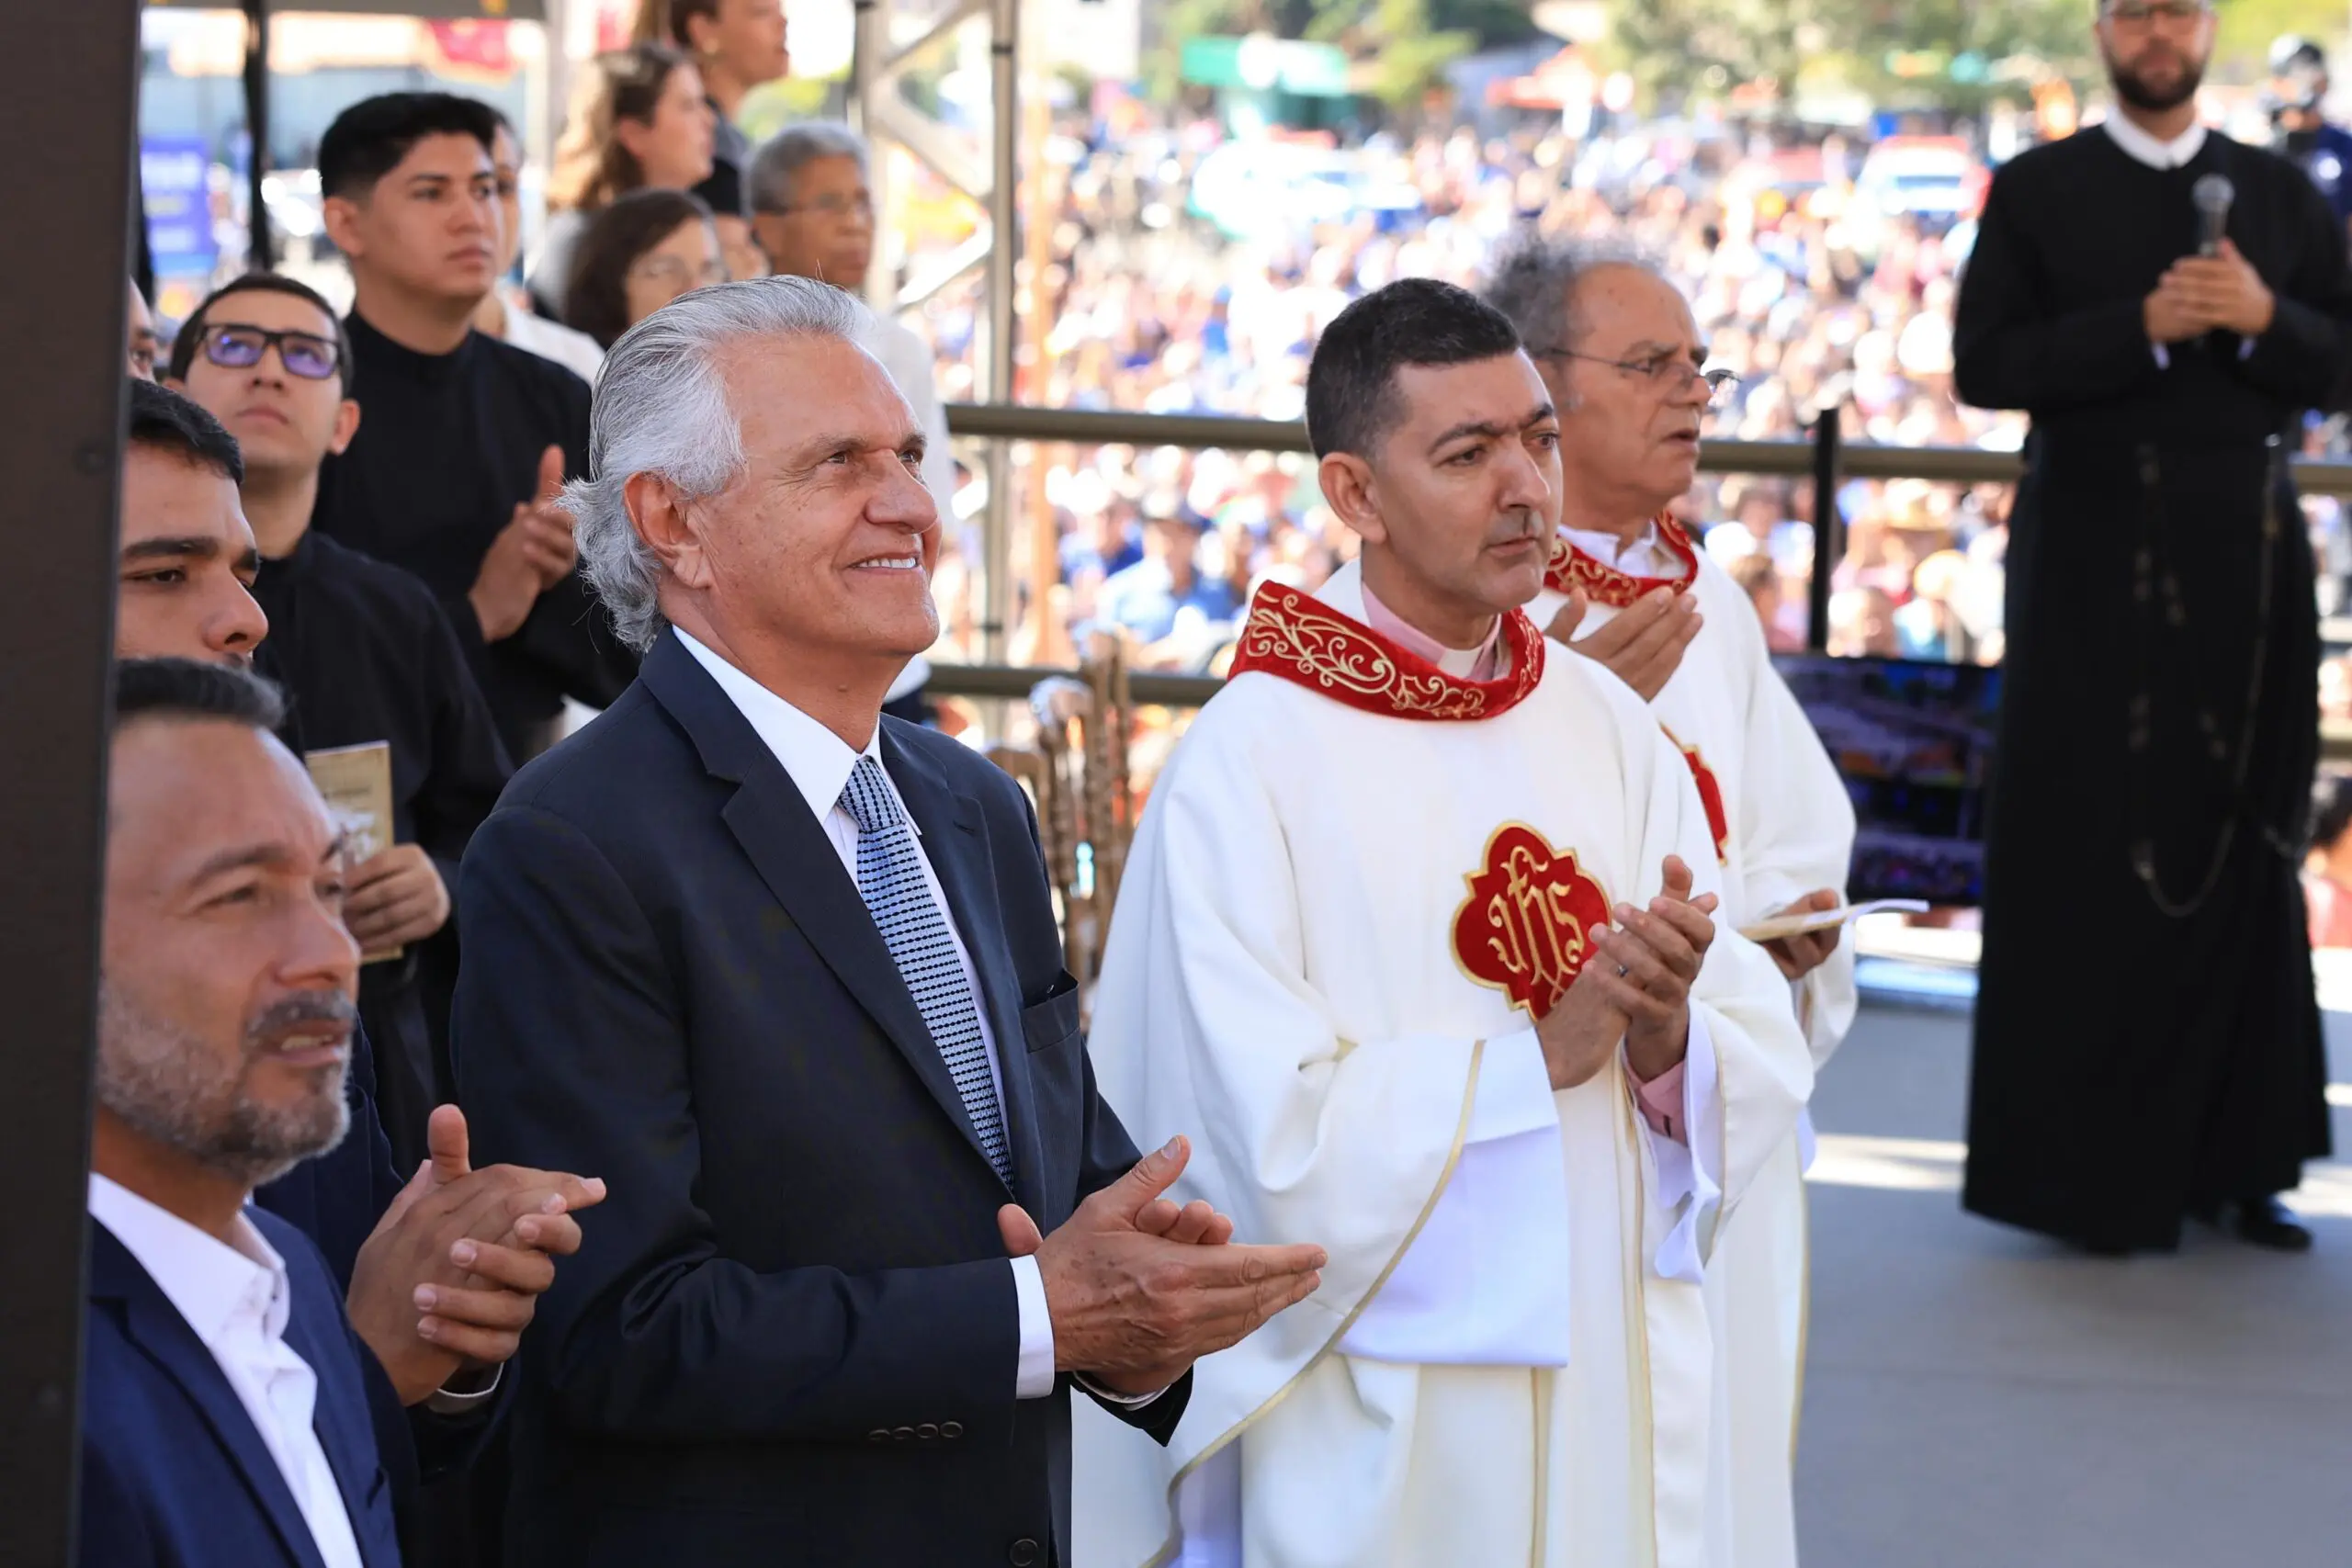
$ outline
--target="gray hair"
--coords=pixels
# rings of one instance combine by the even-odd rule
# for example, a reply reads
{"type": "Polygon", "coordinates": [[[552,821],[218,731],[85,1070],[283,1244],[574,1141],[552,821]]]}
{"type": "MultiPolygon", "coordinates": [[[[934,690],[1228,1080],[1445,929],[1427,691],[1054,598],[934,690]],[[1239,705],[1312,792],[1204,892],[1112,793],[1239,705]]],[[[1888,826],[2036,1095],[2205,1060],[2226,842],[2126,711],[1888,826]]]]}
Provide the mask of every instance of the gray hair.
{"type": "Polygon", "coordinates": [[[862,175],[869,171],[870,158],[867,142],[843,124],[829,121],[807,121],[786,128],[763,145],[752,159],[746,175],[748,199],[754,213],[784,213],[793,207],[799,171],[808,164],[826,157],[847,156],[855,160],[862,175]]]}
{"type": "Polygon", "coordinates": [[[1577,287],[1590,271],[1606,266],[1628,265],[1665,280],[1667,273],[1659,261],[1634,242],[1615,233],[1587,237],[1553,237],[1529,227],[1513,237],[1498,254],[1481,294],[1485,300],[1510,320],[1532,355],[1542,357],[1544,351],[1572,347],[1580,342],[1590,325],[1574,307],[1577,287]]]}
{"type": "Polygon", "coordinates": [[[567,485],[561,503],[572,517],[581,566],[624,644],[640,652],[650,649],[667,623],[658,605],[662,564],[639,534],[626,504],[625,486],[635,474],[657,474],[690,501],[727,490],[746,467],[739,419],[730,405],[717,357],[730,344],[751,338],[818,337],[860,344],[871,319],[859,300],[831,285],[789,276],[714,285],[690,292],[633,326],[616,341],[605,359],[593,403],[588,478],[567,485]]]}

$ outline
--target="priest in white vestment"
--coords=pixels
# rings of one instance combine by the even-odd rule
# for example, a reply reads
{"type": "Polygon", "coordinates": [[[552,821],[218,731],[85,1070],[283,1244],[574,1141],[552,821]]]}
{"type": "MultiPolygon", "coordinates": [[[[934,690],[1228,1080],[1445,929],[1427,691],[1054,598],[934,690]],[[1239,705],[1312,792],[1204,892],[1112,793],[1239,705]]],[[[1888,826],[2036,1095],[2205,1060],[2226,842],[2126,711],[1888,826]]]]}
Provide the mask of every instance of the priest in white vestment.
{"type": "Polygon", "coordinates": [[[1713,1362],[1702,1282],[1747,1190],[1789,1138],[1812,1078],[1783,979],[1762,952],[1709,920],[1721,884],[1706,813],[1688,766],[1641,699],[1600,665],[1547,647],[1521,607],[1539,592],[1558,508],[1557,427],[1544,384],[1506,319],[1451,285],[1408,279],[1357,300],[1325,331],[1309,374],[1308,413],[1327,501],[1364,539],[1363,559],[1311,596],[1271,584],[1253,602],[1229,685],[1202,711],[1158,782],[1129,858],[1095,1004],[1091,1050],[1102,1086],[1144,1138],[1182,1127],[1197,1139],[1183,1187],[1231,1213],[1243,1241],[1314,1237],[1330,1255],[1318,1294],[1237,1347],[1197,1363],[1192,1406],[1165,1451],[1083,1419],[1075,1434],[1075,1568],[1181,1562],[1192,1568],[1697,1568],[1707,1562],[1713,1362]]]}
{"type": "MultiPolygon", "coordinates": [[[[1487,296],[1519,329],[1561,413],[1564,486],[1560,531],[1533,617],[1578,651],[1604,659],[1644,695],[1687,760],[1709,814],[1728,926],[1744,927],[1785,910],[1839,908],[1856,829],[1851,803],[1816,733],[1770,661],[1762,631],[1745,594],[1667,512],[1694,479],[1702,414],[1716,393],[1690,309],[1677,289],[1636,254],[1530,235],[1499,256],[1487,296]]],[[[1809,1159],[1810,1133],[1804,1126],[1770,1158],[1710,1262],[1705,1292],[1716,1348],[1715,1499],[1728,1506],[1710,1519],[1714,1562],[1736,1568],[1794,1568],[1792,1470],[1804,1347],[1807,1250],[1803,1168],[1809,1159]]],[[[1849,1027],[1857,1006],[1851,950],[1834,930],[1770,943],[1819,1068],[1849,1027]]]]}

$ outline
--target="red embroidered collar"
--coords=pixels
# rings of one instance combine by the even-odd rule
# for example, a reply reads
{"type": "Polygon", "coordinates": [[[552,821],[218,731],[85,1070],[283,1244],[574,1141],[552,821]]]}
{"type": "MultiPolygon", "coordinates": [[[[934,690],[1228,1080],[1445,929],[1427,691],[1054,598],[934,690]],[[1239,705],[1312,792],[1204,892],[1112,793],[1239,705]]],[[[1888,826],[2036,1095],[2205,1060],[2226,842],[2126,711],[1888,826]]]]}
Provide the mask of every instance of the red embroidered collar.
{"type": "Polygon", "coordinates": [[[1517,705],[1540,684],[1544,664],[1544,638],[1522,610],[1514,609],[1503,619],[1503,634],[1511,666],[1505,675],[1489,682],[1457,679],[1385,638],[1369,627],[1287,585],[1269,581],[1261,587],[1240,634],[1231,671],[1235,675],[1261,670],[1363,711],[1399,718],[1430,721],[1470,721],[1495,717],[1517,705]]]}
{"type": "Polygon", "coordinates": [[[1696,580],[1697,550],[1686,529],[1669,513],[1661,512],[1653,523],[1664,546],[1683,561],[1684,572],[1679,578],[1639,577],[1605,564],[1575,547],[1564,530],[1556,534],[1545,574],[1545,586],[1561,593],[1582,592],[1592,604],[1623,610],[1654,589],[1665,587],[1679,594],[1689,591],[1696,580]]]}

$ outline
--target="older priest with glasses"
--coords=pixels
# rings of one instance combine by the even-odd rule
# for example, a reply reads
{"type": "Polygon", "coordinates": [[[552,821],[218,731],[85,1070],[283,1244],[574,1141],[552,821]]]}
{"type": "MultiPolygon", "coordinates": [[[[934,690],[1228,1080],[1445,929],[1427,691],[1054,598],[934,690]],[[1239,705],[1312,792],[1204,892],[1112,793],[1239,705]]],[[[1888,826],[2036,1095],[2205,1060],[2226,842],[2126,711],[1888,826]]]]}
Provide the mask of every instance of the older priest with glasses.
{"type": "Polygon", "coordinates": [[[1079,1449],[1080,1562],[1236,1568],[1539,1563],[1583,1568],[1702,1568],[1709,1548],[1713,1357],[1702,1282],[1741,1197],[1793,1127],[1813,1074],[1781,976],[1760,951],[1716,925],[1716,854],[1690,771],[1641,699],[1598,664],[1548,647],[1521,607],[1540,592],[1560,509],[1559,420],[1510,321],[1458,288],[1409,279],[1356,300],[1323,333],[1308,374],[1307,419],[1326,500],[1363,541],[1363,558],[1312,596],[1271,584],[1253,602],[1230,683],[1201,712],[1156,786],[1128,865],[1096,1003],[1091,1052],[1101,1083],[1151,1135],[1196,1127],[1201,1146],[1182,1189],[1228,1212],[1249,1241],[1324,1238],[1331,1256],[1316,1301],[1196,1369],[1192,1402],[1164,1452],[1092,1420],[1079,1449]]]}
{"type": "Polygon", "coordinates": [[[1973,1212],[2109,1254],[2175,1247],[2185,1214],[2224,1219],[2250,1244],[2301,1250],[2312,1238],[2278,1201],[2329,1146],[2325,1067],[2298,874],[2317,750],[2314,563],[2288,468],[2307,411],[2338,397],[2352,343],[2346,229],[2295,165],[2201,127],[2195,98],[2216,23],[2199,0],[2109,0],[2096,26],[2118,105],[2104,125],[2014,159],[1994,179],[1957,305],[1953,348],[1958,395],[1977,406],[2026,409],[2033,420],[2012,520],[2004,696],[1992,784],[1965,1202],[1973,1212]]]}

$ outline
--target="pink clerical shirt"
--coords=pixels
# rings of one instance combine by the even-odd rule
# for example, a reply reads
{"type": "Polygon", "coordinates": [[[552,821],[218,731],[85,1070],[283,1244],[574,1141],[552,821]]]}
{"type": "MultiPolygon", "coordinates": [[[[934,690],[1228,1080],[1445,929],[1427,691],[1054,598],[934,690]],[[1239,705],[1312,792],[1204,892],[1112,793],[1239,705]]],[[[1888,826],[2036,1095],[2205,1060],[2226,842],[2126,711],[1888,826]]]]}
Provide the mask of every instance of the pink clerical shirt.
{"type": "MultiPolygon", "coordinates": [[[[1389,611],[1366,583],[1363,589],[1366,625],[1385,640],[1460,679],[1480,682],[1498,680],[1505,673],[1506,650],[1500,616],[1477,649],[1450,649],[1389,611]],[[1448,667],[1461,665],[1464,654],[1472,656],[1467,670],[1448,667]]],[[[1628,1076],[1634,1083],[1636,1106],[1655,1134],[1679,1143],[1688,1142],[1682,1121],[1685,1066],[1679,1062],[1654,1080],[1643,1080],[1628,1066],[1628,1076]]]]}

